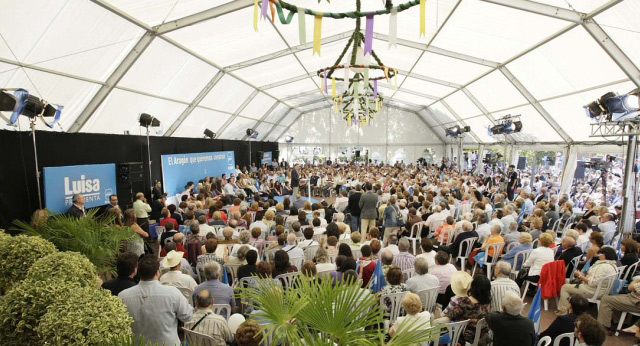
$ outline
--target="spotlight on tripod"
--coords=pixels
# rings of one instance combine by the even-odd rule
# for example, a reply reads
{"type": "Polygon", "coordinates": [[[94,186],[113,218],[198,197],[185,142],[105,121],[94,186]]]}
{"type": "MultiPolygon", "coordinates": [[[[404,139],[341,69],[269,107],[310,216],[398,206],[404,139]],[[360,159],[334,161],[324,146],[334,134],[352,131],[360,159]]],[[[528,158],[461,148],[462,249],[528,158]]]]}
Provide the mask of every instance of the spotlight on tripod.
{"type": "Polygon", "coordinates": [[[152,189],[153,189],[152,184],[151,164],[150,143],[149,135],[150,127],[160,127],[161,121],[149,114],[145,113],[141,113],[139,119],[140,126],[146,128],[147,147],[148,155],[149,182],[150,192],[151,190],[151,195],[153,194],[152,189]]]}
{"type": "Polygon", "coordinates": [[[488,132],[489,136],[505,134],[504,135],[520,132],[522,131],[523,125],[520,119],[521,115],[517,115],[513,116],[509,114],[497,120],[498,124],[489,127],[488,132]]]}
{"type": "Polygon", "coordinates": [[[285,142],[289,143],[293,142],[294,138],[294,137],[290,135],[286,135],[285,138],[285,142]]]}
{"type": "Polygon", "coordinates": [[[257,139],[259,134],[259,133],[254,130],[250,128],[246,130],[246,134],[248,138],[253,139],[257,139]]]}
{"type": "Polygon", "coordinates": [[[608,92],[596,100],[583,107],[588,117],[597,121],[602,119],[604,121],[622,121],[632,119],[640,115],[640,88],[619,96],[616,92],[608,92]]]}
{"type": "Polygon", "coordinates": [[[0,111],[12,111],[8,125],[12,126],[16,126],[19,116],[23,115],[29,118],[34,150],[34,157],[39,207],[42,210],[42,204],[38,165],[35,125],[36,119],[39,117],[44,121],[46,125],[52,128],[60,118],[63,106],[57,104],[57,108],[34,95],[30,95],[28,91],[24,89],[0,89],[0,111]],[[53,117],[52,123],[48,123],[43,119],[53,117]],[[12,95],[6,92],[11,90],[15,91],[12,95]]]}
{"type": "Polygon", "coordinates": [[[458,137],[464,134],[465,133],[470,132],[470,128],[469,126],[461,127],[457,125],[456,125],[445,130],[447,136],[452,137],[458,137]]]}
{"type": "Polygon", "coordinates": [[[216,138],[216,133],[215,133],[209,129],[205,129],[204,132],[204,134],[205,138],[214,139],[216,138]]]}

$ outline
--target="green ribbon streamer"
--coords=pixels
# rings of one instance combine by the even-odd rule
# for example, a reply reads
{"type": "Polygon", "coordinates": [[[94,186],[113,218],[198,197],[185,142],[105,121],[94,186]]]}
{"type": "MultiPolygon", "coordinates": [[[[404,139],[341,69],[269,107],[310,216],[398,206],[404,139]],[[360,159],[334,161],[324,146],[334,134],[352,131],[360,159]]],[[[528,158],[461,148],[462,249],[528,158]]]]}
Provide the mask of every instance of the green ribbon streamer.
{"type": "Polygon", "coordinates": [[[298,16],[299,32],[299,36],[300,44],[302,45],[306,44],[306,29],[305,18],[304,9],[302,8],[298,8],[298,16]]]}
{"type": "MultiPolygon", "coordinates": [[[[386,9],[369,12],[364,12],[356,11],[340,13],[324,12],[318,12],[308,9],[304,9],[305,14],[314,16],[321,13],[323,17],[328,17],[336,19],[351,18],[359,18],[364,17],[370,14],[377,15],[389,14],[391,12],[391,8],[384,8],[386,9]]],[[[294,14],[299,13],[299,8],[295,6],[280,0],[276,5],[279,20],[283,24],[290,24],[294,14]],[[290,11],[286,18],[284,14],[283,9],[290,11]]],[[[420,0],[412,0],[397,6],[397,12],[401,12],[415,6],[420,4],[420,0]]]]}

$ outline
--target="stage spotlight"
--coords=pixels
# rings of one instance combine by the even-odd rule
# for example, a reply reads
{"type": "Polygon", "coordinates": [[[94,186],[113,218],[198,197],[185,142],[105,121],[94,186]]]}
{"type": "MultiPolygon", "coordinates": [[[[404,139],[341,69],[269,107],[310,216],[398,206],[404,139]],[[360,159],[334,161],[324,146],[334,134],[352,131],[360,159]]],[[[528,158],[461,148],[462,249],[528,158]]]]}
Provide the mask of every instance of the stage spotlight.
{"type": "Polygon", "coordinates": [[[522,129],[522,125],[521,121],[516,121],[514,122],[507,122],[502,124],[504,134],[508,134],[520,132],[522,129]]]}
{"type": "Polygon", "coordinates": [[[599,99],[583,107],[588,117],[589,117],[598,121],[602,115],[606,121],[622,121],[632,119],[636,117],[640,114],[640,89],[636,89],[628,93],[620,95],[614,92],[609,92],[600,97],[599,99]]]}
{"type": "Polygon", "coordinates": [[[289,143],[293,142],[294,138],[293,136],[287,135],[285,137],[285,142],[289,143]]]}
{"type": "Polygon", "coordinates": [[[504,132],[504,126],[501,124],[496,125],[491,127],[489,127],[489,135],[496,135],[503,134],[504,132]]]}
{"type": "Polygon", "coordinates": [[[248,138],[255,139],[258,137],[259,133],[254,130],[250,128],[246,130],[246,134],[248,138]]]}
{"type": "Polygon", "coordinates": [[[12,95],[3,90],[0,90],[0,111],[13,111],[15,108],[17,101],[16,103],[16,98],[12,95]]]}
{"type": "Polygon", "coordinates": [[[159,127],[160,125],[160,121],[156,118],[146,113],[141,113],[139,120],[140,126],[145,127],[159,127]]]}
{"type": "Polygon", "coordinates": [[[204,133],[205,138],[214,139],[216,138],[216,134],[212,131],[210,129],[206,129],[205,128],[204,133]]]}
{"type": "Polygon", "coordinates": [[[450,137],[456,137],[461,134],[461,130],[460,126],[456,125],[456,126],[446,129],[446,135],[450,137]]]}

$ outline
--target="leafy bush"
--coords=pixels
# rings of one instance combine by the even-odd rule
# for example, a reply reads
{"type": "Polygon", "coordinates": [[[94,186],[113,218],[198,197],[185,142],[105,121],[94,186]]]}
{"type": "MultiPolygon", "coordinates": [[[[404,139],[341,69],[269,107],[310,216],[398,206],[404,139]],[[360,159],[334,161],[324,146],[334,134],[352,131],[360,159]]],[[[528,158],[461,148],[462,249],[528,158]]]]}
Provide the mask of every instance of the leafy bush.
{"type": "MultiPolygon", "coordinates": [[[[53,279],[41,281],[41,280],[26,279],[16,284],[0,301],[0,335],[3,335],[2,342],[3,345],[26,346],[42,344],[35,330],[42,316],[45,314],[47,307],[59,299],[63,299],[64,295],[71,289],[75,287],[79,287],[80,283],[53,279]]],[[[70,309],[71,305],[68,300],[64,300],[68,310],[72,310],[78,307],[76,303],[72,303],[74,307],[70,309]]],[[[98,309],[93,313],[98,313],[98,309]]]]}
{"type": "Polygon", "coordinates": [[[27,278],[37,280],[47,280],[50,278],[54,278],[66,281],[73,281],[78,282],[83,286],[96,286],[98,280],[94,266],[84,255],[74,252],[58,252],[46,256],[36,261],[29,270],[27,278]]]}
{"type": "Polygon", "coordinates": [[[36,329],[43,343],[54,345],[105,345],[115,338],[125,338],[131,336],[131,324],[133,320],[129,315],[124,304],[118,298],[113,296],[106,290],[98,288],[84,287],[72,289],[65,295],[65,299],[56,300],[47,310],[36,329]],[[69,309],[69,303],[73,303],[73,308],[69,309]]]}
{"type": "Polygon", "coordinates": [[[8,292],[12,286],[25,279],[29,268],[39,259],[45,256],[56,252],[55,246],[50,242],[39,237],[31,237],[20,235],[0,242],[0,272],[0,290],[4,292],[8,292]]]}
{"type": "Polygon", "coordinates": [[[102,276],[115,273],[115,263],[120,244],[134,239],[139,236],[128,227],[121,227],[113,225],[113,216],[95,217],[96,211],[89,211],[86,217],[78,219],[62,214],[49,216],[48,222],[36,228],[31,227],[28,223],[19,220],[13,221],[17,228],[26,234],[39,236],[52,242],[61,251],[69,251],[78,252],[86,256],[97,269],[98,275],[102,276]]]}

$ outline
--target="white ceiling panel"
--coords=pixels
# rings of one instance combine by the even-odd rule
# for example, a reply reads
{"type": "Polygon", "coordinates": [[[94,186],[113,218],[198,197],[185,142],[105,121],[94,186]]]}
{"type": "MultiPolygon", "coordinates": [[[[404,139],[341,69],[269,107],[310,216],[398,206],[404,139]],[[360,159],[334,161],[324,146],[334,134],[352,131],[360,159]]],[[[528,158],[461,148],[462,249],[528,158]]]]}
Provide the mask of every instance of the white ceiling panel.
{"type": "Polygon", "coordinates": [[[527,101],[522,95],[504,75],[499,71],[495,71],[471,84],[467,87],[468,91],[489,111],[495,111],[500,109],[504,109],[527,103],[527,101]]]}
{"type": "Polygon", "coordinates": [[[203,138],[204,129],[209,129],[218,135],[218,131],[231,115],[230,114],[213,111],[199,107],[196,107],[188,117],[183,121],[181,125],[172,136],[177,137],[203,138]]]}
{"type": "Polygon", "coordinates": [[[425,52],[412,71],[418,74],[439,79],[450,82],[461,84],[465,84],[469,82],[473,79],[490,70],[490,68],[485,66],[472,63],[453,58],[447,57],[441,55],[425,52]]]}
{"type": "Polygon", "coordinates": [[[270,84],[290,78],[292,76],[297,76],[306,74],[305,70],[301,66],[293,55],[288,55],[271,60],[238,70],[233,73],[253,84],[259,86],[270,84]]]}
{"type": "Polygon", "coordinates": [[[234,139],[238,140],[242,139],[245,135],[247,129],[252,128],[257,124],[257,121],[250,119],[245,118],[237,117],[231,123],[221,135],[220,133],[220,138],[225,139],[234,139]]]}
{"type": "Polygon", "coordinates": [[[218,0],[214,1],[206,0],[108,0],[108,2],[134,17],[152,26],[177,19],[203,11],[213,7],[219,6],[234,0],[218,0]]]}
{"type": "Polygon", "coordinates": [[[205,97],[201,102],[200,105],[227,112],[235,112],[241,105],[251,94],[255,89],[233,77],[227,74],[225,74],[205,97]]]}
{"type": "Polygon", "coordinates": [[[482,112],[462,91],[458,91],[445,99],[445,102],[456,112],[458,116],[462,119],[477,115],[482,114],[482,112]]]}
{"type": "Polygon", "coordinates": [[[241,115],[249,117],[255,119],[261,119],[269,109],[276,101],[276,100],[269,96],[263,93],[258,93],[250,102],[240,113],[241,115]]]}

